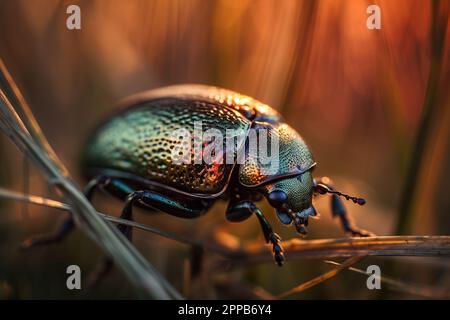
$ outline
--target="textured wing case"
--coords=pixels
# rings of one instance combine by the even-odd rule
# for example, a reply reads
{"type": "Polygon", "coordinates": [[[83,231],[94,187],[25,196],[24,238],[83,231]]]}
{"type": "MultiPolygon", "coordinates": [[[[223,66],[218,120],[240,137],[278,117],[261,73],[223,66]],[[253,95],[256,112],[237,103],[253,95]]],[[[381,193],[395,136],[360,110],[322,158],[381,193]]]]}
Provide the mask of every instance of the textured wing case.
{"type": "Polygon", "coordinates": [[[276,110],[265,104],[257,100],[245,95],[229,90],[217,87],[197,84],[177,85],[165,87],[139,93],[128,98],[122,104],[129,105],[148,100],[166,97],[171,97],[195,101],[196,100],[207,101],[214,104],[224,105],[239,112],[247,118],[247,119],[275,123],[282,121],[282,117],[276,110]]]}
{"type": "MultiPolygon", "coordinates": [[[[223,103],[205,100],[193,99],[189,97],[165,97],[159,94],[127,102],[131,106],[124,109],[104,123],[92,136],[85,150],[84,164],[87,169],[109,169],[134,175],[184,193],[208,195],[218,195],[224,191],[230,178],[233,169],[233,165],[215,162],[209,165],[204,163],[195,164],[194,152],[191,153],[191,164],[175,164],[172,158],[172,150],[187,140],[182,137],[174,136],[172,132],[182,128],[188,131],[194,137],[194,121],[201,121],[203,131],[209,129],[217,129],[224,133],[228,129],[241,130],[246,133],[252,123],[236,110],[223,103]]],[[[243,145],[239,145],[232,152],[236,152],[243,145]]]]}

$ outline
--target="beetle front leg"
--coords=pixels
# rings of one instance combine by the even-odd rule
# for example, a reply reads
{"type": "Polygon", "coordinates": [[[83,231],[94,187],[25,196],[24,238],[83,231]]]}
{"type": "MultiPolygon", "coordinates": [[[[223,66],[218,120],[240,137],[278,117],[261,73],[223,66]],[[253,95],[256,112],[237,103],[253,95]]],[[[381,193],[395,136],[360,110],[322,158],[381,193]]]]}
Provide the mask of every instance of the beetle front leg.
{"type": "Polygon", "coordinates": [[[246,200],[235,203],[231,204],[227,210],[227,219],[231,221],[241,221],[249,217],[250,215],[255,214],[261,226],[266,242],[272,244],[272,249],[274,257],[275,262],[281,267],[285,259],[283,253],[283,249],[281,245],[281,238],[275,233],[274,233],[270,224],[267,220],[262,212],[253,202],[246,200]]]}
{"type": "MultiPolygon", "coordinates": [[[[373,235],[373,233],[369,231],[358,228],[354,223],[353,219],[348,213],[341,198],[339,196],[340,193],[336,194],[329,178],[323,178],[318,180],[314,180],[314,192],[321,194],[331,193],[331,209],[333,217],[339,217],[343,230],[347,233],[349,233],[353,236],[367,237],[373,235]]],[[[366,202],[362,199],[344,195],[347,199],[351,199],[354,202],[362,205],[366,202]]]]}
{"type": "MultiPolygon", "coordinates": [[[[65,219],[61,226],[53,233],[34,236],[23,241],[20,247],[22,249],[26,249],[42,245],[47,245],[61,242],[74,228],[75,225],[72,216],[65,219]]],[[[89,182],[84,189],[83,192],[86,198],[91,201],[94,191],[99,187],[103,187],[107,185],[110,180],[103,176],[99,176],[89,181],[89,182]]]]}

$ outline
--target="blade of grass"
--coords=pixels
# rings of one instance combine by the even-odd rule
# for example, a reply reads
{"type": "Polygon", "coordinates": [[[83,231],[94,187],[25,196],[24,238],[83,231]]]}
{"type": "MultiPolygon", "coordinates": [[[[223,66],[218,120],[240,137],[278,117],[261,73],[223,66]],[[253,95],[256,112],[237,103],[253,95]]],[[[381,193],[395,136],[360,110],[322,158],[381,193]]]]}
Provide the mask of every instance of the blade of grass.
{"type": "Polygon", "coordinates": [[[412,211],[419,177],[423,163],[426,158],[425,150],[428,143],[432,126],[436,118],[438,112],[439,82],[441,77],[444,58],[444,47],[449,16],[448,9],[448,3],[437,0],[431,2],[432,10],[431,28],[430,32],[431,40],[431,61],[426,92],[422,110],[422,114],[410,158],[408,169],[406,173],[404,185],[400,202],[399,213],[396,234],[403,234],[407,232],[412,222],[412,211]]]}
{"type": "Polygon", "coordinates": [[[14,106],[8,98],[14,90],[10,88],[16,88],[2,61],[0,59],[0,86],[0,126],[3,131],[18,148],[24,154],[43,172],[49,182],[63,197],[72,209],[72,215],[78,227],[83,231],[113,259],[117,265],[124,273],[142,297],[162,299],[181,298],[181,296],[153,266],[143,258],[133,245],[116,229],[106,223],[97,215],[95,210],[83,194],[75,185],[68,175],[68,171],[64,167],[50,147],[32,114],[27,106],[22,104],[19,99],[13,99],[14,106]],[[16,110],[21,110],[22,116],[27,120],[23,122],[16,110]]]}
{"type": "Polygon", "coordinates": [[[67,170],[47,141],[38,123],[33,115],[29,106],[12,77],[8,71],[2,59],[0,57],[0,87],[4,94],[6,99],[10,102],[18,116],[35,142],[42,148],[64,176],[69,172],[67,170]]]}

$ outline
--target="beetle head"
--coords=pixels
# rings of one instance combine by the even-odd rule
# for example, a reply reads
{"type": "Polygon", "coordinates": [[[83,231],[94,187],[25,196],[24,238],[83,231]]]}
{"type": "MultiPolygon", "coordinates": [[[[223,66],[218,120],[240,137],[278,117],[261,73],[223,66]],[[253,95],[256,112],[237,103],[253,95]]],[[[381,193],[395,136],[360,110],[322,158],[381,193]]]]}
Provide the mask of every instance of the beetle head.
{"type": "Polygon", "coordinates": [[[293,221],[297,230],[301,235],[306,234],[306,226],[308,223],[308,216],[316,216],[316,211],[312,205],[313,185],[313,180],[310,170],[300,175],[292,177],[290,177],[267,184],[264,186],[267,199],[272,206],[276,209],[277,215],[281,222],[285,224],[291,224],[293,221]]]}

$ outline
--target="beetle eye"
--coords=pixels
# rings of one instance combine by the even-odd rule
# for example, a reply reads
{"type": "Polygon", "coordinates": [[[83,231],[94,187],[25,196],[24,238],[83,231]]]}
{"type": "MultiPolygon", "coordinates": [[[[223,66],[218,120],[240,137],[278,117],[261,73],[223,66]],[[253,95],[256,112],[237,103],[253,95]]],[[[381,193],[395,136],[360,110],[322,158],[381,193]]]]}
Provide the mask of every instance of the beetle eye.
{"type": "Polygon", "coordinates": [[[268,196],[268,200],[271,205],[276,208],[279,207],[280,207],[286,202],[287,198],[287,196],[285,192],[279,190],[275,190],[271,192],[270,192],[268,196]]]}

